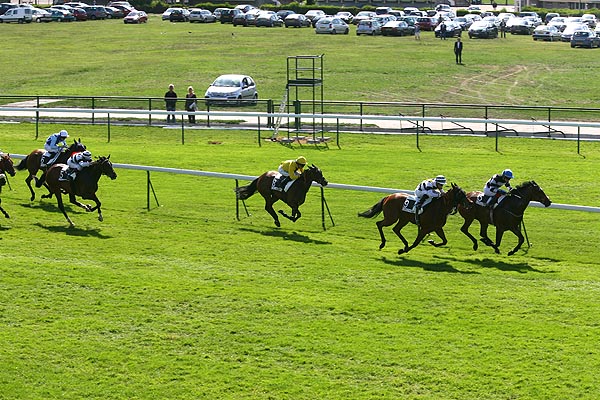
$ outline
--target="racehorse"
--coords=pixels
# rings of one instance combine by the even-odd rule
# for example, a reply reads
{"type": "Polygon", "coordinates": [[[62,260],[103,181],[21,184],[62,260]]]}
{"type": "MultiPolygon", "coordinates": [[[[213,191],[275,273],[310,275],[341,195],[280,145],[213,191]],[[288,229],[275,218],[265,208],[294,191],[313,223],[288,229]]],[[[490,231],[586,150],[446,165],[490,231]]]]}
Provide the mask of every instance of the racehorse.
{"type": "Polygon", "coordinates": [[[386,241],[383,231],[383,227],[390,226],[395,223],[397,224],[391,229],[402,241],[405,247],[398,250],[398,254],[402,254],[408,252],[419,244],[428,233],[435,232],[443,242],[437,243],[433,240],[427,241],[434,246],[437,247],[447,244],[447,240],[443,228],[446,222],[448,215],[456,212],[456,208],[458,204],[467,202],[466,193],[457,185],[451,183],[451,189],[444,193],[441,197],[434,199],[428,206],[424,208],[423,212],[419,217],[419,228],[417,236],[411,247],[401,233],[401,229],[410,222],[416,224],[416,220],[414,212],[408,212],[403,210],[404,205],[409,196],[407,194],[399,193],[391,194],[385,197],[367,211],[358,214],[359,217],[372,218],[378,215],[383,211],[384,219],[380,221],[376,222],[381,238],[380,250],[384,248],[386,241]]]}
{"type": "Polygon", "coordinates": [[[109,155],[108,157],[100,157],[89,166],[84,168],[78,172],[74,182],[59,180],[62,170],[67,165],[61,164],[55,164],[48,169],[46,176],[46,183],[49,189],[50,193],[49,197],[56,195],[58,206],[71,226],[74,227],[73,223],[65,211],[62,199],[62,193],[68,194],[70,202],[84,209],[88,212],[92,212],[98,209],[98,220],[103,221],[101,209],[101,203],[96,194],[98,187],[98,182],[102,174],[106,175],[112,180],[116,179],[117,175],[113,168],[109,155]],[[96,203],[94,207],[81,203],[76,200],[76,195],[87,200],[92,200],[96,203]]]}
{"type": "MultiPolygon", "coordinates": [[[[35,186],[38,188],[45,184],[45,178],[48,167],[41,167],[41,159],[46,150],[42,149],[36,149],[23,159],[17,166],[17,170],[23,170],[27,167],[29,174],[25,180],[31,192],[31,201],[35,200],[35,193],[31,185],[31,181],[35,178],[35,186]],[[39,170],[42,170],[42,176],[38,179],[36,175],[39,170]]],[[[65,164],[70,156],[74,153],[86,150],[86,146],[82,144],[80,138],[72,144],[63,152],[59,155],[55,163],[56,164],[65,164]]],[[[46,198],[52,197],[48,194],[41,197],[46,198]]]]}
{"type": "MultiPolygon", "coordinates": [[[[8,153],[4,153],[0,152],[0,194],[3,187],[7,182],[6,178],[5,173],[7,173],[11,176],[15,176],[15,170],[13,164],[13,162],[8,153]]],[[[6,218],[10,218],[9,214],[1,207],[1,198],[0,201],[0,210],[6,218]]]]}
{"type": "Polygon", "coordinates": [[[545,207],[549,207],[552,202],[540,187],[535,181],[528,181],[512,189],[505,198],[494,210],[491,217],[489,208],[476,204],[477,197],[482,193],[476,191],[468,193],[467,197],[471,200],[471,204],[467,207],[459,206],[458,211],[465,221],[461,229],[464,234],[470,238],[473,243],[473,250],[477,250],[478,244],[474,236],[469,233],[469,228],[471,224],[475,219],[479,221],[481,241],[485,244],[494,248],[495,253],[500,253],[499,248],[505,231],[510,231],[518,237],[518,245],[508,253],[509,256],[515,254],[520,248],[524,242],[524,238],[520,230],[524,212],[531,201],[536,201],[542,203],[545,207]],[[487,235],[487,228],[489,224],[496,225],[496,243],[492,242],[487,235]]]}
{"type": "Polygon", "coordinates": [[[283,192],[272,190],[273,178],[279,174],[275,171],[268,171],[252,181],[249,185],[237,188],[236,193],[238,199],[243,200],[247,199],[257,191],[262,195],[265,200],[265,209],[272,217],[276,226],[280,228],[280,222],[276,212],[273,208],[273,204],[279,200],[281,200],[289,206],[292,211],[291,215],[286,214],[283,210],[279,210],[279,213],[293,222],[299,219],[301,215],[299,208],[305,201],[306,195],[313,181],[325,187],[328,183],[324,177],[321,170],[313,164],[297,179],[296,179],[287,192],[283,192]]]}

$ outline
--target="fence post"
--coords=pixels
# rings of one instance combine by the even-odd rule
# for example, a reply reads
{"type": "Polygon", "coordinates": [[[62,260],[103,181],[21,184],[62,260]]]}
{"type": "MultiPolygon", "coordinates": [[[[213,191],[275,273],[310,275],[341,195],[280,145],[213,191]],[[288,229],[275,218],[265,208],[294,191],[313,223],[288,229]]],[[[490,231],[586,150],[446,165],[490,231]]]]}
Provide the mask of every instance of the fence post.
{"type": "Polygon", "coordinates": [[[149,110],[148,119],[148,123],[150,127],[152,124],[152,116],[151,112],[152,108],[152,100],[150,97],[148,100],[148,112],[149,110]]]}
{"type": "Polygon", "coordinates": [[[36,132],[35,139],[37,140],[39,136],[39,114],[40,100],[39,96],[36,96],[37,106],[38,110],[36,110],[36,132]]]}
{"type": "MultiPolygon", "coordinates": [[[[95,97],[92,97],[91,100],[91,107],[93,111],[95,108],[95,97]]],[[[96,124],[95,123],[95,114],[96,113],[92,112],[92,125],[96,124]]]]}
{"type": "Polygon", "coordinates": [[[107,116],[107,142],[110,143],[111,137],[111,128],[110,113],[108,113],[107,116]]]}
{"type": "Polygon", "coordinates": [[[182,113],[181,118],[181,144],[183,145],[185,144],[184,129],[184,121],[185,117],[182,113]]]}

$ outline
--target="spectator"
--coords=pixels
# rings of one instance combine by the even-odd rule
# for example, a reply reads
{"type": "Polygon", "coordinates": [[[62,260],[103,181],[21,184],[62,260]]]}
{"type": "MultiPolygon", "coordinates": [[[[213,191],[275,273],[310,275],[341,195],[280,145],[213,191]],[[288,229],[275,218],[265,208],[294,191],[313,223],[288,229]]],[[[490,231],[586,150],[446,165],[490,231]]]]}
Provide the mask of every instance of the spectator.
{"type": "Polygon", "coordinates": [[[462,57],[463,43],[460,38],[459,36],[457,39],[457,40],[454,45],[454,51],[456,58],[456,64],[462,64],[462,57]]]}
{"type": "Polygon", "coordinates": [[[506,38],[506,33],[507,27],[506,22],[503,18],[502,21],[500,23],[500,28],[501,38],[506,38]]]}
{"type": "MultiPolygon", "coordinates": [[[[188,92],[186,95],[186,101],[185,103],[186,111],[190,112],[194,112],[198,110],[197,102],[196,101],[197,97],[192,86],[188,86],[188,92]]],[[[194,124],[196,122],[195,119],[195,115],[189,113],[188,118],[190,124],[194,124]]]]}
{"type": "Polygon", "coordinates": [[[415,25],[415,29],[414,34],[415,40],[420,40],[420,26],[417,22],[415,25]]]}
{"type": "Polygon", "coordinates": [[[165,100],[166,109],[169,113],[167,115],[167,123],[175,123],[176,121],[175,116],[172,112],[176,111],[177,95],[174,90],[174,85],[170,84],[167,91],[164,96],[165,100]]]}
{"type": "Polygon", "coordinates": [[[440,36],[441,40],[445,40],[446,38],[446,26],[444,22],[443,21],[440,25],[440,36]]]}

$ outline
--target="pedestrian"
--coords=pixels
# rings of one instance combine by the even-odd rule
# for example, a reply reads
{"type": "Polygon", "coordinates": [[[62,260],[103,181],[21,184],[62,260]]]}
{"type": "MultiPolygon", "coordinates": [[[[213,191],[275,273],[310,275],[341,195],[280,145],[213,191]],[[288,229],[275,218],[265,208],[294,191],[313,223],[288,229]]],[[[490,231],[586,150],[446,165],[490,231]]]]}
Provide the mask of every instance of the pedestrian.
{"type": "Polygon", "coordinates": [[[420,40],[420,26],[417,22],[414,26],[415,26],[415,29],[414,34],[415,40],[420,40]]]}
{"type": "Polygon", "coordinates": [[[443,21],[440,25],[440,36],[441,40],[446,40],[446,26],[444,22],[443,21]]]}
{"type": "Polygon", "coordinates": [[[462,57],[463,43],[460,38],[461,37],[458,37],[454,45],[454,51],[456,59],[456,64],[462,64],[462,57]]]}
{"type": "Polygon", "coordinates": [[[501,38],[506,38],[506,33],[507,27],[506,22],[503,18],[500,23],[500,28],[501,38]]]}
{"type": "Polygon", "coordinates": [[[174,85],[170,84],[167,91],[164,96],[165,101],[166,109],[169,113],[167,115],[167,123],[175,123],[176,121],[175,116],[172,112],[176,111],[177,95],[174,89],[174,85]]]}
{"type": "MultiPolygon", "coordinates": [[[[190,112],[194,112],[198,110],[197,101],[197,97],[192,86],[188,86],[188,92],[186,95],[186,101],[185,103],[186,111],[190,112]]],[[[195,116],[194,114],[190,114],[189,113],[188,118],[190,124],[194,124],[195,122],[195,116]]]]}

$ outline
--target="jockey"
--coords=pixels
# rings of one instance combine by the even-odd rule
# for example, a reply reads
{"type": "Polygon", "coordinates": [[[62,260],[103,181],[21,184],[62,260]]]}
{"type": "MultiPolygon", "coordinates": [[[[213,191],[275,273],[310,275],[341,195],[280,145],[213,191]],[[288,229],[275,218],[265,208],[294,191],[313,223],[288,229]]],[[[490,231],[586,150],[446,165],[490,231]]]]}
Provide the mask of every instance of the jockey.
{"type": "Polygon", "coordinates": [[[487,206],[491,207],[495,204],[497,200],[501,195],[505,195],[507,192],[500,189],[502,186],[506,186],[508,189],[512,189],[510,181],[513,177],[513,173],[510,169],[506,169],[500,174],[496,174],[486,182],[483,191],[485,197],[484,201],[487,206]]]}
{"type": "Polygon", "coordinates": [[[427,198],[438,198],[442,196],[444,192],[443,187],[446,183],[446,179],[444,175],[439,175],[432,179],[427,179],[423,181],[416,187],[415,191],[415,195],[417,199],[415,205],[415,219],[418,226],[419,224],[419,214],[423,204],[427,198]]]}
{"type": "Polygon", "coordinates": [[[77,172],[82,170],[82,169],[91,165],[92,159],[92,153],[86,150],[82,152],[74,153],[67,161],[68,168],[66,173],[68,177],[73,181],[75,180],[77,172]]]}
{"type": "Polygon", "coordinates": [[[67,147],[66,140],[69,136],[68,132],[66,130],[62,130],[58,133],[55,133],[49,136],[46,141],[44,147],[46,151],[42,156],[41,165],[43,167],[50,166],[56,159],[62,150],[67,147]]]}
{"type": "Polygon", "coordinates": [[[300,156],[293,160],[287,160],[282,162],[279,167],[278,172],[283,176],[276,184],[277,188],[282,192],[286,185],[290,180],[295,180],[299,178],[302,174],[307,161],[304,156],[300,156]]]}

